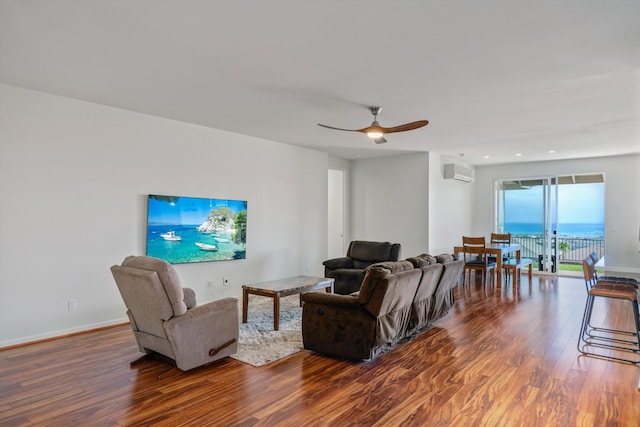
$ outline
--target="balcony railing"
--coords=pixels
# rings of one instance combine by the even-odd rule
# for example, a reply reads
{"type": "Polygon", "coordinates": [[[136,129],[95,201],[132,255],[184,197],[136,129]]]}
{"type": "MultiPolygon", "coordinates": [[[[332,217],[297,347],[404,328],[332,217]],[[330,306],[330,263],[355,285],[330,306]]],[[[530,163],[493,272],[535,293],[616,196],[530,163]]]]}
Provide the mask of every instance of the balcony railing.
{"type": "MultiPolygon", "coordinates": [[[[552,236],[552,262],[555,268],[556,262],[560,264],[575,264],[580,265],[585,257],[595,251],[600,258],[604,255],[605,247],[605,242],[603,237],[572,237],[552,236]]],[[[542,235],[522,235],[512,234],[512,242],[519,243],[522,247],[521,253],[522,257],[532,258],[537,266],[540,261],[545,262],[542,256],[545,252],[543,239],[542,235]]]]}

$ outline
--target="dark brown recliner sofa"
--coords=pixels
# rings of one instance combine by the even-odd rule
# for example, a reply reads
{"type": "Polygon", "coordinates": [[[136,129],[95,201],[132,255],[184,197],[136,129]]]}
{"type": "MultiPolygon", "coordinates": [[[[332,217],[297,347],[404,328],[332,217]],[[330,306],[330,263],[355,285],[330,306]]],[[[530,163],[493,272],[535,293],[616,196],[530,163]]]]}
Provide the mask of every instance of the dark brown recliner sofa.
{"type": "Polygon", "coordinates": [[[454,259],[452,255],[445,254],[437,256],[422,255],[397,262],[378,263],[367,268],[365,277],[359,292],[351,295],[342,295],[319,293],[305,293],[302,297],[304,302],[302,328],[304,348],[321,353],[350,359],[369,360],[395,345],[402,339],[426,330],[447,313],[453,304],[453,292],[463,268],[463,261],[454,259]]]}
{"type": "Polygon", "coordinates": [[[421,269],[423,273],[420,286],[416,294],[412,307],[412,321],[408,334],[413,334],[432,326],[434,322],[445,316],[454,304],[454,291],[464,267],[464,261],[455,259],[453,255],[443,254],[436,256],[424,254],[408,259],[416,268],[421,269]]]}
{"type": "Polygon", "coordinates": [[[394,346],[400,339],[404,338],[410,321],[411,305],[422,275],[422,270],[414,268],[410,262],[404,261],[380,263],[369,267],[358,294],[348,295],[329,294],[317,292],[302,293],[303,306],[302,329],[304,348],[329,355],[351,359],[366,360],[372,359],[385,350],[394,346]]]}
{"type": "Polygon", "coordinates": [[[325,269],[325,277],[335,279],[334,290],[335,294],[347,295],[358,291],[364,279],[365,273],[365,269],[369,266],[376,263],[390,261],[398,261],[400,256],[401,247],[400,243],[364,241],[352,241],[349,246],[346,257],[330,259],[323,262],[325,269]]]}

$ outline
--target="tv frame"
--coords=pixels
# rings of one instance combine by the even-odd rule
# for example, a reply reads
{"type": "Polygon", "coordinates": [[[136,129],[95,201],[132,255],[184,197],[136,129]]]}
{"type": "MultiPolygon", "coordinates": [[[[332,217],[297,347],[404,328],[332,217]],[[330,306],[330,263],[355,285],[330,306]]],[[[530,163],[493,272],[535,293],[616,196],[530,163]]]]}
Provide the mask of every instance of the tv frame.
{"type": "Polygon", "coordinates": [[[146,242],[145,255],[163,259],[173,264],[224,261],[246,259],[247,213],[248,201],[242,200],[148,194],[147,199],[146,228],[146,242]]]}

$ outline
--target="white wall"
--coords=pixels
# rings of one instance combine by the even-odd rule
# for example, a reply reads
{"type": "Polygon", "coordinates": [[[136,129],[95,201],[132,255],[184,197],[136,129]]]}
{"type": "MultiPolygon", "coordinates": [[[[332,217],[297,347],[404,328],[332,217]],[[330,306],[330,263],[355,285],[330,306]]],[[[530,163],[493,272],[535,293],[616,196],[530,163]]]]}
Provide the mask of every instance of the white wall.
{"type": "Polygon", "coordinates": [[[640,247],[638,240],[640,221],[640,155],[610,157],[529,163],[480,167],[476,168],[476,200],[474,204],[476,213],[473,217],[473,230],[481,234],[490,235],[492,220],[492,183],[494,179],[521,177],[538,177],[547,175],[559,175],[601,173],[605,173],[605,227],[606,253],[621,255],[637,254],[640,247]]]}
{"type": "Polygon", "coordinates": [[[428,189],[429,177],[429,153],[424,153],[413,154],[371,159],[353,160],[351,167],[351,240],[364,240],[397,242],[402,244],[401,258],[404,258],[420,254],[428,251],[429,235],[428,223],[429,219],[428,189]]]}
{"type": "MultiPolygon", "coordinates": [[[[463,235],[471,235],[471,220],[474,210],[473,205],[476,183],[472,182],[468,183],[450,179],[444,179],[444,164],[456,162],[435,153],[429,153],[429,254],[453,253],[453,246],[462,244],[461,239],[463,235]]],[[[457,162],[466,167],[470,166],[457,162]]]]}
{"type": "Polygon", "coordinates": [[[161,194],[248,200],[248,235],[246,260],[176,265],[183,283],[195,290],[201,302],[211,298],[206,286],[209,280],[216,282],[213,297],[240,296],[242,284],[299,274],[322,275],[322,263],[327,253],[327,179],[328,157],[325,153],[42,93],[0,84],[0,347],[119,322],[126,319],[124,307],[108,268],[130,254],[143,254],[145,247],[145,195],[161,194]],[[67,311],[67,299],[78,299],[77,311],[67,311]],[[231,288],[222,288],[222,276],[231,277],[231,288]]]}
{"type": "Polygon", "coordinates": [[[422,253],[439,254],[452,252],[454,246],[461,243],[461,236],[471,232],[475,188],[476,184],[444,179],[444,164],[453,162],[435,153],[418,153],[393,157],[352,161],[351,214],[352,240],[376,240],[398,242],[402,244],[402,259],[422,253]]]}

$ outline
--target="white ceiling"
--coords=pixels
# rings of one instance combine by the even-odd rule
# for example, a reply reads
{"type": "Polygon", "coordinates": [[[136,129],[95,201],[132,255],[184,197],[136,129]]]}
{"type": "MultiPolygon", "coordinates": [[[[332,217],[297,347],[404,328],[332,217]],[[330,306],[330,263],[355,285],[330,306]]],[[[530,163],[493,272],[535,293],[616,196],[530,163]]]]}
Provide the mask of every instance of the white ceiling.
{"type": "Polygon", "coordinates": [[[363,158],[429,150],[474,165],[640,153],[640,0],[418,0],[414,1],[336,0],[83,0],[0,0],[0,82],[281,142],[314,148],[343,158],[363,158]],[[428,127],[387,136],[388,144],[375,145],[364,134],[323,129],[317,123],[346,128],[363,128],[372,122],[367,106],[383,105],[379,121],[385,127],[422,119],[430,120],[428,127]]]}

